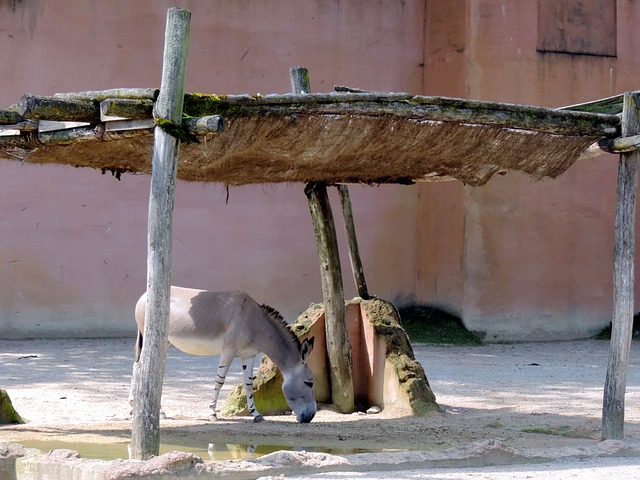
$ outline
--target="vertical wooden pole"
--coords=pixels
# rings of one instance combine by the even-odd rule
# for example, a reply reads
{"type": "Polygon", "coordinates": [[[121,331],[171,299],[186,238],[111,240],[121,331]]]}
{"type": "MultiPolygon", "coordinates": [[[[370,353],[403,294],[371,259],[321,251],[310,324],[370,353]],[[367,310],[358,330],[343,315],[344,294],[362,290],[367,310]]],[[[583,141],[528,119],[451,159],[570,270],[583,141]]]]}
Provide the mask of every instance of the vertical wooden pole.
{"type": "MultiPolygon", "coordinates": [[[[615,225],[614,267],[614,298],[611,339],[607,373],[604,391],[602,427],[602,439],[624,439],[624,409],[629,357],[632,335],[634,302],[635,228],[637,181],[640,149],[629,153],[621,153],[619,163],[616,216],[615,225]]],[[[638,110],[640,103],[640,91],[624,94],[624,101],[622,123],[622,137],[640,133],[640,118],[638,110]]]]}
{"type": "MultiPolygon", "coordinates": [[[[179,147],[179,141],[157,125],[154,132],[154,145],[148,221],[147,292],[148,297],[144,329],[144,343],[133,383],[134,403],[132,425],[131,459],[146,459],[159,454],[160,438],[159,426],[160,414],[160,403],[165,366],[168,335],[172,238],[172,221],[179,147]]],[[[172,7],[168,12],[166,27],[161,88],[155,107],[154,116],[177,124],[181,123],[182,117],[190,23],[190,11],[172,7]]]]}
{"type": "Polygon", "coordinates": [[[305,193],[308,199],[309,206],[316,237],[320,265],[322,285],[325,309],[325,325],[330,381],[331,379],[332,401],[342,413],[352,413],[355,409],[355,403],[352,373],[352,355],[351,346],[347,336],[346,319],[346,312],[336,232],[326,187],[323,182],[309,182],[305,187],[305,193]]]}
{"type": "Polygon", "coordinates": [[[359,297],[365,300],[369,299],[368,289],[366,283],[363,267],[359,252],[351,202],[348,187],[345,185],[338,185],[338,190],[341,202],[349,252],[351,265],[354,279],[359,297]]]}
{"type": "Polygon", "coordinates": [[[290,67],[290,77],[291,83],[292,93],[297,94],[310,94],[310,81],[309,76],[308,69],[304,67],[290,67]]]}
{"type": "MultiPolygon", "coordinates": [[[[315,233],[320,264],[322,286],[325,309],[325,326],[332,393],[332,402],[342,413],[352,413],[355,409],[355,401],[352,372],[352,355],[351,346],[347,335],[345,302],[339,253],[335,225],[325,183],[319,182],[310,182],[305,187],[305,193],[307,197],[315,233]]],[[[292,67],[290,73],[292,91],[297,94],[310,93],[309,71],[303,67],[292,67]]]]}

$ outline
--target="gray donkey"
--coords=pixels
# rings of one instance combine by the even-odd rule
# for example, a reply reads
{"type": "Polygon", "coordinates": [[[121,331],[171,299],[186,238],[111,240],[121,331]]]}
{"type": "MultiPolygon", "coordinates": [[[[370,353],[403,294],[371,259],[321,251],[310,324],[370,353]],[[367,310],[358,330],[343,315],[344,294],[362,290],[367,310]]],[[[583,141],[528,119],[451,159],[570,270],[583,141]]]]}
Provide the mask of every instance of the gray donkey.
{"type": "MultiPolygon", "coordinates": [[[[209,405],[212,412],[211,416],[215,420],[217,400],[230,366],[235,356],[242,359],[243,373],[248,409],[256,422],[262,421],[264,417],[256,410],[253,392],[253,372],[255,357],[260,352],[264,352],[279,368],[283,376],[283,393],[298,422],[307,423],[313,419],[317,410],[312,374],[306,362],[313,348],[314,337],[300,342],[277,311],[266,305],[260,305],[246,293],[241,291],[215,292],[171,286],[169,343],[186,353],[197,355],[221,355],[215,380],[213,396],[209,405]]],[[[137,367],[143,342],[144,323],[147,300],[146,292],[136,303],[135,315],[138,331],[134,371],[137,367]]]]}

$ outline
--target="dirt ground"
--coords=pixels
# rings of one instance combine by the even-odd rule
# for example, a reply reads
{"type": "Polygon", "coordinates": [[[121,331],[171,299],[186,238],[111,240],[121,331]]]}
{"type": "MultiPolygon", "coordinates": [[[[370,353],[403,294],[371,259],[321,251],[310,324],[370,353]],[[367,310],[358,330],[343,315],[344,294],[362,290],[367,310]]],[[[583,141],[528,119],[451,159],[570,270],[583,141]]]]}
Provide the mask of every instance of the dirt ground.
{"type": "MultiPolygon", "coordinates": [[[[311,424],[298,424],[292,416],[267,417],[264,423],[254,424],[249,417],[221,418],[216,422],[207,421],[208,405],[217,358],[188,356],[173,348],[169,348],[162,405],[168,417],[161,422],[162,451],[177,450],[196,453],[206,460],[242,457],[284,449],[335,453],[388,452],[399,450],[441,451],[487,440],[496,440],[508,448],[547,451],[593,448],[599,443],[603,388],[608,354],[608,341],[589,340],[577,342],[485,345],[474,347],[414,345],[416,357],[424,368],[441,409],[441,413],[428,417],[398,417],[387,411],[372,415],[359,414],[343,415],[322,407],[311,424]]],[[[0,426],[0,439],[46,450],[53,448],[70,448],[80,451],[83,457],[102,458],[125,458],[130,429],[128,398],[134,339],[92,339],[88,340],[50,340],[0,341],[0,387],[7,390],[16,409],[29,422],[23,425],[0,426]]],[[[628,443],[640,445],[640,351],[638,343],[633,342],[627,387],[625,436],[628,443]]],[[[241,380],[240,365],[236,359],[221,395],[220,406],[233,384],[241,380]]]]}

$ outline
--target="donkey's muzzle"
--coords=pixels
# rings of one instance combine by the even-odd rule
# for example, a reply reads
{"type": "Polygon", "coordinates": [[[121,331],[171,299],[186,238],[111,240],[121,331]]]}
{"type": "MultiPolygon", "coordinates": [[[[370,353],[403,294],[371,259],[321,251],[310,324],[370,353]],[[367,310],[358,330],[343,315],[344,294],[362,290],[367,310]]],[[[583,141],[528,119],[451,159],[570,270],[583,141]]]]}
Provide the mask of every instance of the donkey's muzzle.
{"type": "Polygon", "coordinates": [[[315,411],[311,412],[303,412],[299,414],[296,415],[297,421],[300,423],[307,423],[311,422],[315,415],[315,411]]]}

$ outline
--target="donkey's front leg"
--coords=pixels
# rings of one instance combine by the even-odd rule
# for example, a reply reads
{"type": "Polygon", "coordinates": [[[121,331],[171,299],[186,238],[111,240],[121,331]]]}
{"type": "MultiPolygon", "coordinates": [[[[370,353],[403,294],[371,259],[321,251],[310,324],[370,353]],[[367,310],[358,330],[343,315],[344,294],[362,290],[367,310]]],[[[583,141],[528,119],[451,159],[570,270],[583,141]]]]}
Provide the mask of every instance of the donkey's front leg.
{"type": "Polygon", "coordinates": [[[221,355],[220,358],[216,376],[214,383],[214,390],[212,398],[209,404],[209,408],[211,409],[210,420],[217,420],[216,406],[220,391],[225,381],[227,373],[235,356],[235,351],[231,350],[224,350],[221,355]]]}
{"type": "Polygon", "coordinates": [[[249,412],[254,418],[254,422],[260,422],[264,421],[264,417],[257,411],[255,404],[253,388],[253,372],[255,356],[246,359],[242,359],[243,376],[247,401],[247,405],[249,412]]]}

